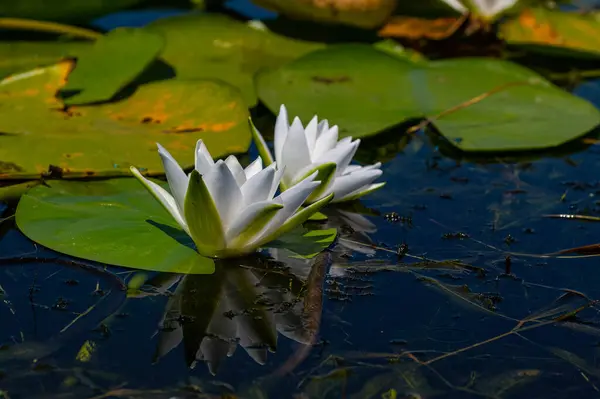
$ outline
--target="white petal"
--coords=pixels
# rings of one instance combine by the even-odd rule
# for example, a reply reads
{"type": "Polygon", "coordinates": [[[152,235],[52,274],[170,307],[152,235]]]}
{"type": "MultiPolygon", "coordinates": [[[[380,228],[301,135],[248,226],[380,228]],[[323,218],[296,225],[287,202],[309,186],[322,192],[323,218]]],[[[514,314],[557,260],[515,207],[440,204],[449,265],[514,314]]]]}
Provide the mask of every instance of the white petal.
{"type": "Polygon", "coordinates": [[[289,126],[287,110],[285,106],[281,104],[279,114],[276,120],[274,132],[274,138],[275,162],[281,162],[282,152],[283,147],[288,135],[289,126]]]}
{"type": "Polygon", "coordinates": [[[246,181],[246,175],[244,170],[236,157],[230,154],[225,160],[226,165],[227,165],[235,179],[238,186],[242,186],[246,181]]]}
{"type": "Polygon", "coordinates": [[[212,169],[204,176],[205,183],[218,210],[223,226],[225,232],[232,221],[233,221],[243,203],[243,199],[242,194],[230,170],[222,160],[218,160],[212,169]]]}
{"type": "Polygon", "coordinates": [[[274,163],[248,179],[246,183],[240,188],[243,198],[243,206],[246,207],[253,203],[273,199],[270,195],[270,191],[272,187],[274,178],[276,165],[274,163]]]}
{"type": "Polygon", "coordinates": [[[283,179],[285,183],[291,185],[294,177],[300,170],[311,163],[310,155],[303,127],[299,118],[295,118],[290,129],[282,150],[282,156],[281,161],[277,160],[279,167],[285,167],[284,175],[283,179]]]}
{"type": "Polygon", "coordinates": [[[333,192],[335,195],[333,202],[337,202],[343,199],[347,195],[370,184],[382,174],[382,170],[376,169],[374,170],[363,170],[350,174],[342,176],[336,178],[332,187],[328,189],[325,195],[333,192]]]}
{"type": "Polygon", "coordinates": [[[257,157],[251,164],[246,167],[244,171],[246,176],[246,180],[250,179],[252,177],[261,171],[263,168],[262,158],[261,157],[257,157]]]}
{"type": "Polygon", "coordinates": [[[277,191],[278,187],[279,189],[280,182],[282,178],[285,171],[285,167],[283,168],[277,168],[274,176],[270,192],[269,193],[268,199],[272,199],[277,191]]]}
{"type": "Polygon", "coordinates": [[[327,119],[324,119],[320,122],[319,123],[317,129],[317,140],[325,131],[326,133],[329,129],[329,123],[327,119]]]}
{"type": "Polygon", "coordinates": [[[290,188],[282,193],[273,200],[283,205],[283,207],[273,218],[261,233],[256,236],[252,242],[258,241],[274,232],[294,214],[320,183],[314,181],[317,175],[317,171],[315,173],[290,188]]]}
{"type": "Polygon", "coordinates": [[[308,124],[305,129],[305,133],[307,144],[309,151],[309,155],[313,153],[316,144],[318,124],[318,119],[315,115],[308,124]]]}
{"type": "Polygon", "coordinates": [[[344,174],[347,174],[354,173],[360,170],[368,170],[377,169],[381,168],[381,162],[377,162],[377,163],[370,165],[365,166],[357,165],[350,165],[345,169],[344,174]]]}
{"type": "Polygon", "coordinates": [[[189,181],[189,180],[186,174],[182,169],[177,162],[166,149],[157,143],[158,151],[162,161],[171,193],[174,198],[180,212],[183,212],[183,205],[189,181]]]}
{"type": "Polygon", "coordinates": [[[455,10],[460,12],[461,13],[465,13],[469,10],[468,9],[460,0],[441,0],[455,10]]]}
{"type": "Polygon", "coordinates": [[[142,182],[147,189],[151,191],[153,196],[158,200],[187,234],[189,235],[189,230],[185,221],[178,207],[174,198],[165,190],[157,184],[144,177],[136,168],[132,167],[131,170],[135,177],[142,182]]]}
{"type": "Polygon", "coordinates": [[[214,164],[214,161],[207,148],[202,140],[198,140],[196,145],[195,156],[195,168],[202,176],[209,172],[211,168],[214,164]]]}
{"type": "Polygon", "coordinates": [[[274,201],[259,201],[251,204],[242,210],[238,215],[232,222],[225,234],[226,242],[229,242],[235,238],[255,219],[257,215],[270,205],[274,204],[274,201]]]}
{"type": "Polygon", "coordinates": [[[315,147],[315,149],[312,155],[314,160],[319,159],[322,155],[334,148],[337,142],[338,138],[338,127],[334,126],[329,129],[326,124],[323,129],[322,133],[318,136],[315,147]]]}
{"type": "Polygon", "coordinates": [[[337,166],[336,172],[336,176],[343,175],[346,169],[350,163],[355,154],[360,143],[360,140],[355,140],[354,142],[350,142],[351,138],[345,138],[338,142],[335,148],[326,153],[315,162],[335,162],[337,166]]]}

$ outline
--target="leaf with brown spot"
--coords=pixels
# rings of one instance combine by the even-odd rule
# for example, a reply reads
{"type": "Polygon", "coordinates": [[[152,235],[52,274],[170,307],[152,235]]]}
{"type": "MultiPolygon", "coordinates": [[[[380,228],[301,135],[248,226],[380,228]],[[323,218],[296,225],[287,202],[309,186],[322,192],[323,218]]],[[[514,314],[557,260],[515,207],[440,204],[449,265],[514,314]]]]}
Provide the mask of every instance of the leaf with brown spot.
{"type": "Polygon", "coordinates": [[[439,40],[447,38],[455,33],[462,25],[465,21],[465,17],[455,17],[432,19],[404,16],[393,16],[378,32],[379,37],[387,37],[411,39],[413,40],[425,38],[426,39],[439,40]]]}
{"type": "Polygon", "coordinates": [[[500,34],[508,44],[524,47],[530,50],[546,53],[587,58],[595,58],[600,57],[600,12],[593,12],[585,14],[573,12],[565,12],[550,10],[543,8],[530,8],[523,11],[518,18],[511,19],[500,25],[500,34]]]}
{"type": "Polygon", "coordinates": [[[65,84],[65,80],[72,67],[72,62],[65,61],[50,67],[38,69],[0,81],[0,133],[0,159],[3,163],[19,165],[20,170],[4,170],[0,179],[47,175],[51,164],[53,171],[60,170],[61,177],[109,176],[128,175],[130,164],[142,168],[150,174],[162,174],[162,166],[156,150],[157,141],[165,146],[182,165],[188,167],[193,165],[195,144],[198,139],[203,139],[214,157],[221,157],[227,154],[245,152],[250,144],[250,135],[247,124],[248,111],[238,91],[226,83],[210,80],[170,80],[141,85],[130,97],[116,102],[93,106],[76,106],[67,108],[54,95],[65,84]]]}

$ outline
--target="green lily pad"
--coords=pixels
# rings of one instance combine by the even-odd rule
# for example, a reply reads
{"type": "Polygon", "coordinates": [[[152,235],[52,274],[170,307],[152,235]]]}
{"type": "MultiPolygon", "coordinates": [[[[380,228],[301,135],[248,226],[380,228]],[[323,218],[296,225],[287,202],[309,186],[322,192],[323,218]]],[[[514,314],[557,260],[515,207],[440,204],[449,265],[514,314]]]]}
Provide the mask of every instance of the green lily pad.
{"type": "Polygon", "coordinates": [[[532,51],[552,55],[593,59],[600,57],[600,12],[583,13],[579,12],[566,12],[558,10],[550,10],[546,8],[538,7],[523,10],[517,18],[509,19],[500,25],[500,36],[510,45],[517,46],[532,51]]]}
{"type": "Polygon", "coordinates": [[[122,178],[103,181],[87,182],[52,181],[46,186],[38,186],[23,195],[17,208],[16,217],[18,227],[28,238],[55,251],[80,258],[113,265],[162,272],[201,274],[213,273],[214,261],[197,253],[190,238],[136,179],[122,178]]]}
{"type": "Polygon", "coordinates": [[[8,41],[6,42],[0,42],[0,78],[3,78],[11,74],[57,63],[67,57],[76,57],[91,46],[91,43],[81,41],[65,42],[46,42],[8,41]]]}
{"type": "Polygon", "coordinates": [[[297,115],[306,123],[316,114],[321,118],[328,119],[330,123],[339,125],[341,136],[349,136],[360,137],[373,135],[412,117],[419,117],[421,113],[414,98],[412,72],[418,67],[407,59],[402,59],[377,50],[367,45],[349,44],[333,46],[313,52],[277,69],[266,70],[256,76],[256,84],[259,97],[273,113],[278,112],[280,105],[285,104],[290,115],[297,115]]]}
{"type": "Polygon", "coordinates": [[[163,33],[167,44],[161,54],[161,59],[170,64],[175,70],[178,78],[213,78],[220,79],[236,87],[241,91],[248,106],[256,105],[257,100],[253,79],[254,73],[265,67],[277,67],[312,51],[324,47],[322,44],[302,41],[287,38],[266,30],[254,28],[247,24],[222,15],[197,13],[160,19],[143,29],[163,33]]]}
{"type": "Polygon", "coordinates": [[[452,144],[465,151],[506,151],[539,149],[557,146],[585,134],[600,123],[600,112],[590,103],[558,88],[532,71],[506,61],[484,58],[467,58],[428,62],[424,60],[416,62],[389,55],[367,45],[341,45],[314,52],[282,67],[260,73],[257,77],[257,87],[260,98],[274,113],[285,103],[291,115],[297,115],[306,123],[316,114],[339,126],[341,136],[363,137],[375,134],[412,119],[430,118],[433,124],[452,144]]]}
{"type": "Polygon", "coordinates": [[[486,58],[465,58],[432,62],[422,75],[427,83],[418,97],[425,115],[433,118],[432,123],[446,139],[463,151],[500,151],[533,150],[559,146],[588,132],[600,124],[600,111],[590,103],[555,86],[534,72],[510,62],[486,58]],[[486,98],[467,103],[486,93],[490,93],[486,98]]]}
{"type": "Polygon", "coordinates": [[[229,85],[218,81],[204,80],[171,80],[141,85],[129,98],[101,105],[65,108],[63,103],[54,94],[61,88],[72,66],[71,62],[66,61],[51,67],[38,69],[0,82],[0,133],[0,179],[15,178],[29,178],[46,174],[50,171],[63,177],[81,177],[130,175],[129,166],[133,164],[151,174],[163,174],[162,165],[156,151],[156,142],[162,143],[183,166],[192,166],[194,162],[194,149],[197,139],[203,139],[213,156],[220,157],[230,153],[246,152],[250,143],[250,133],[247,123],[248,111],[238,91],[229,85]]]}
{"type": "MultiPolygon", "coordinates": [[[[121,178],[108,180],[80,182],[60,180],[50,181],[47,186],[36,186],[23,195],[17,207],[16,222],[19,229],[29,238],[39,244],[61,253],[93,261],[119,266],[160,272],[198,274],[212,273],[214,269],[214,260],[198,255],[191,239],[177,224],[167,212],[135,178],[121,178]]],[[[300,255],[310,257],[327,247],[336,239],[336,229],[310,231],[300,228],[281,237],[273,244],[280,247],[289,248],[300,255]]],[[[156,181],[166,188],[167,184],[156,181]]]]}
{"type": "Polygon", "coordinates": [[[77,63],[74,70],[69,74],[67,84],[62,88],[63,92],[73,91],[77,93],[64,100],[65,105],[78,105],[109,100],[151,64],[162,48],[165,39],[159,34],[154,32],[138,29],[118,28],[101,37],[77,57],[77,63]]]}

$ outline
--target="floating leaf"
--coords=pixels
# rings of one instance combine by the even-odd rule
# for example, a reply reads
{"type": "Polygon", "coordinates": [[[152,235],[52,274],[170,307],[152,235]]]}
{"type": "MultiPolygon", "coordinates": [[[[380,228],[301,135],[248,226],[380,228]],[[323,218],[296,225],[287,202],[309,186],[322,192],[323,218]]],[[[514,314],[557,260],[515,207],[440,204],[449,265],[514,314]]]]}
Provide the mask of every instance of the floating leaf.
{"type": "Polygon", "coordinates": [[[316,114],[329,120],[330,124],[339,124],[340,136],[350,136],[361,137],[377,133],[407,119],[421,114],[412,89],[411,73],[416,69],[413,63],[379,51],[370,46],[350,44],[333,46],[326,49],[313,52],[280,68],[259,73],[256,82],[259,97],[273,112],[277,112],[281,104],[285,104],[290,115],[298,115],[306,123],[316,114]]]}
{"type": "MultiPolygon", "coordinates": [[[[214,260],[199,256],[191,239],[177,224],[167,212],[135,178],[122,178],[92,182],[86,182],[58,180],[47,182],[48,186],[37,186],[21,197],[16,213],[16,219],[19,229],[30,239],[53,250],[73,256],[103,263],[139,269],[163,272],[197,274],[213,273],[214,260]]],[[[335,229],[309,232],[299,229],[279,238],[278,245],[297,250],[299,254],[318,252],[330,245],[335,238],[335,229]]]]}
{"type": "Polygon", "coordinates": [[[73,256],[103,263],[132,268],[164,272],[202,274],[214,272],[214,260],[201,256],[197,253],[189,236],[181,230],[173,219],[135,178],[123,178],[93,182],[52,181],[46,186],[38,186],[23,196],[18,206],[16,217],[18,227],[28,238],[53,250],[73,256]]]}
{"type": "Polygon", "coordinates": [[[66,61],[51,67],[38,69],[0,82],[0,100],[3,104],[0,110],[0,179],[40,176],[50,171],[63,177],[101,176],[129,175],[129,166],[134,165],[145,169],[150,173],[162,173],[162,166],[156,151],[156,142],[160,142],[184,167],[194,164],[193,152],[197,140],[202,138],[215,158],[229,153],[246,151],[250,143],[250,133],[247,125],[248,111],[236,89],[224,83],[207,80],[169,80],[139,86],[132,96],[118,102],[94,106],[66,108],[54,95],[63,85],[73,63],[66,61]]]}
{"type": "Polygon", "coordinates": [[[299,115],[306,124],[315,113],[327,117],[331,123],[340,125],[340,135],[361,137],[375,134],[411,119],[427,117],[449,142],[464,151],[506,151],[538,149],[557,146],[589,132],[600,123],[600,112],[593,105],[558,88],[532,71],[506,61],[482,58],[466,58],[427,62],[411,62],[405,58],[393,57],[366,45],[339,45],[311,53],[278,69],[266,71],[257,76],[257,85],[260,98],[274,112],[285,103],[291,115],[299,115]]]}
{"type": "Polygon", "coordinates": [[[160,34],[154,32],[137,29],[120,28],[116,29],[101,37],[88,49],[80,52],[75,69],[69,74],[67,84],[62,88],[63,92],[73,91],[77,93],[63,101],[67,105],[78,105],[109,100],[126,85],[142,72],[153,61],[163,46],[164,40],[160,34]]]}
{"type": "Polygon", "coordinates": [[[575,12],[567,12],[556,10],[550,10],[542,7],[525,9],[517,18],[509,19],[500,26],[500,34],[508,44],[520,46],[532,51],[573,57],[594,58],[600,57],[600,13],[596,12],[585,13],[575,12]]]}
{"type": "Polygon", "coordinates": [[[169,63],[175,70],[178,78],[214,78],[222,80],[240,89],[248,106],[254,106],[257,101],[253,80],[254,73],[267,66],[274,67],[282,65],[302,55],[323,47],[322,44],[299,41],[277,35],[265,29],[261,30],[222,15],[197,13],[165,18],[148,25],[147,30],[162,33],[166,40],[166,46],[161,54],[161,59],[169,63]]]}
{"type": "Polygon", "coordinates": [[[432,118],[432,122],[442,135],[463,151],[503,151],[539,149],[558,146],[589,132],[600,123],[600,111],[590,103],[555,86],[532,71],[506,61],[482,58],[464,58],[432,62],[421,77],[428,84],[416,98],[421,102],[425,115],[432,118]]]}

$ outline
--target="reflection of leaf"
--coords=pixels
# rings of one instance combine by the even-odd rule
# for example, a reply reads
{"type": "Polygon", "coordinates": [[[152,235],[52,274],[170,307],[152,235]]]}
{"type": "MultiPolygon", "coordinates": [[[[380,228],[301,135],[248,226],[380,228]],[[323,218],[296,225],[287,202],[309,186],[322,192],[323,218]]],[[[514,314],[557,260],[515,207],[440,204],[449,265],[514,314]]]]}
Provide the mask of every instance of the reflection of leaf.
{"type": "Polygon", "coordinates": [[[143,71],[155,58],[163,46],[163,38],[158,34],[142,30],[122,28],[114,30],[101,37],[89,48],[85,51],[80,51],[75,69],[69,74],[67,84],[61,89],[65,92],[78,92],[64,101],[66,105],[78,105],[109,100],[119,91],[143,71]]]}
{"type": "Polygon", "coordinates": [[[259,73],[257,77],[257,88],[260,99],[275,113],[281,103],[286,104],[291,115],[298,115],[305,123],[316,114],[325,114],[331,123],[340,125],[340,135],[360,137],[372,135],[414,118],[427,118],[451,144],[464,151],[508,151],[536,149],[557,146],[585,134],[600,123],[600,112],[593,105],[554,86],[532,71],[506,61],[482,58],[467,58],[415,63],[386,54],[369,46],[352,44],[333,46],[313,52],[279,68],[259,73]],[[356,102],[357,97],[371,100],[356,102]]]}
{"type": "Polygon", "coordinates": [[[254,106],[257,100],[253,80],[254,73],[264,67],[276,67],[323,46],[319,44],[299,41],[277,35],[267,30],[254,29],[248,25],[222,15],[197,13],[160,19],[143,30],[162,33],[167,43],[161,55],[161,59],[167,62],[174,68],[179,79],[209,78],[222,80],[233,85],[241,91],[248,106],[254,106]]]}
{"type": "Polygon", "coordinates": [[[542,371],[535,369],[523,369],[519,370],[510,370],[494,376],[486,376],[477,379],[475,385],[471,388],[475,391],[498,398],[504,397],[507,393],[512,392],[515,388],[519,388],[536,380],[542,375],[542,371]]]}
{"type": "Polygon", "coordinates": [[[177,273],[213,273],[215,263],[210,259],[199,256],[186,233],[182,231],[172,218],[135,178],[124,178],[93,182],[53,181],[46,186],[37,186],[22,197],[16,212],[16,222],[21,231],[31,239],[51,249],[73,256],[109,264],[141,269],[177,273]]]}
{"type": "Polygon", "coordinates": [[[584,295],[575,291],[567,291],[549,305],[531,314],[522,321],[543,321],[564,319],[579,312],[583,308],[589,306],[590,300],[584,295]]]}
{"type": "Polygon", "coordinates": [[[529,50],[559,55],[576,56],[587,58],[596,58],[600,56],[600,14],[596,12],[587,13],[571,12],[565,12],[561,10],[551,10],[539,7],[524,10],[517,18],[508,20],[500,26],[500,32],[504,40],[513,45],[522,46],[529,50]]]}
{"type": "Polygon", "coordinates": [[[203,139],[212,154],[217,157],[234,152],[244,152],[251,141],[247,123],[248,111],[237,91],[232,87],[216,81],[198,80],[193,81],[173,80],[141,85],[131,97],[114,103],[85,107],[72,107],[67,109],[54,95],[63,85],[72,66],[72,62],[63,62],[52,67],[39,69],[0,81],[0,101],[4,102],[0,110],[0,160],[0,178],[27,177],[44,174],[52,164],[55,175],[70,177],[129,175],[129,165],[135,165],[155,173],[162,173],[160,158],[156,152],[156,142],[163,144],[184,167],[193,165],[195,144],[198,139],[203,139]]]}

